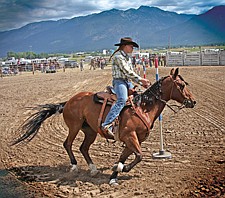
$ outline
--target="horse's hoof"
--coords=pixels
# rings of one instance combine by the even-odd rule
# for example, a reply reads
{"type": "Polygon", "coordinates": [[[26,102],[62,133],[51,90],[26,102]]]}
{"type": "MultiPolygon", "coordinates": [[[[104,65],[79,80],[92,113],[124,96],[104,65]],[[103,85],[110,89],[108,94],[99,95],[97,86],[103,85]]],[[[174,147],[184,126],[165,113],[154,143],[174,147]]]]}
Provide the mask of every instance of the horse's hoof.
{"type": "Polygon", "coordinates": [[[120,185],[118,183],[118,179],[111,179],[109,183],[111,185],[120,185]]]}

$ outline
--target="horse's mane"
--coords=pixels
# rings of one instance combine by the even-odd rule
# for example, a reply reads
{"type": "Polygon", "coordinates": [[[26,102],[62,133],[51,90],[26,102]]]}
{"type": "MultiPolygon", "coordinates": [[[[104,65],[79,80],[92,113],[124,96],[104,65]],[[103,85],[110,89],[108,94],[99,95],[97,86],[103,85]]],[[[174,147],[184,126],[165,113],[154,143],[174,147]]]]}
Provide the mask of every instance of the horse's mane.
{"type": "Polygon", "coordinates": [[[167,76],[161,78],[148,88],[142,93],[136,96],[135,96],[134,100],[137,104],[138,102],[142,104],[145,103],[147,103],[151,105],[153,102],[153,98],[156,97],[154,98],[159,98],[159,97],[161,93],[161,88],[162,82],[165,78],[169,77],[167,76]]]}

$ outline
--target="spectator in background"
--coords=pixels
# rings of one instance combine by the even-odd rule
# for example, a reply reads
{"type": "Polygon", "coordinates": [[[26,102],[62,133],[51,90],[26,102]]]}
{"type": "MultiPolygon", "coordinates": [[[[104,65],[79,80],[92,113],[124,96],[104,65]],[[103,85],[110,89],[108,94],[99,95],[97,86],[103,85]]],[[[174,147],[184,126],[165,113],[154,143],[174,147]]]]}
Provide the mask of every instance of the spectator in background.
{"type": "Polygon", "coordinates": [[[83,65],[83,60],[81,58],[80,63],[80,71],[83,71],[84,70],[83,65]]]}
{"type": "Polygon", "coordinates": [[[136,57],[134,55],[132,58],[132,63],[133,69],[136,69],[136,57]]]}
{"type": "Polygon", "coordinates": [[[96,66],[96,61],[94,57],[93,59],[92,57],[90,65],[90,70],[93,68],[94,71],[96,66]]]}
{"type": "Polygon", "coordinates": [[[42,73],[44,73],[44,67],[43,63],[40,64],[41,72],[42,73]]]}
{"type": "Polygon", "coordinates": [[[165,68],[166,66],[166,56],[163,56],[162,58],[163,60],[163,64],[165,68]]]}

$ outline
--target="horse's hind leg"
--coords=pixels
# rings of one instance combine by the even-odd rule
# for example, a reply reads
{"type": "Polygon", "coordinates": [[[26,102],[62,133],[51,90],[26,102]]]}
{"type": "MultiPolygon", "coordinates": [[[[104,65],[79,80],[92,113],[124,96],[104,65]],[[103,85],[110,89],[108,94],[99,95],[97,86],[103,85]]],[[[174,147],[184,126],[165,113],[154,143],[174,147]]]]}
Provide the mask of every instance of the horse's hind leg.
{"type": "Polygon", "coordinates": [[[76,160],[74,155],[72,151],[72,144],[79,131],[79,129],[73,128],[74,129],[70,128],[69,131],[69,133],[64,143],[63,144],[63,145],[67,152],[69,156],[71,163],[72,166],[70,171],[78,171],[77,164],[77,160],[76,160]]]}
{"type": "Polygon", "coordinates": [[[89,154],[89,149],[91,145],[95,140],[97,136],[97,133],[89,127],[84,127],[86,128],[82,128],[83,133],[84,131],[85,136],[84,140],[80,147],[80,150],[86,161],[89,166],[91,173],[90,171],[91,175],[91,176],[95,176],[99,172],[93,162],[89,154]]]}

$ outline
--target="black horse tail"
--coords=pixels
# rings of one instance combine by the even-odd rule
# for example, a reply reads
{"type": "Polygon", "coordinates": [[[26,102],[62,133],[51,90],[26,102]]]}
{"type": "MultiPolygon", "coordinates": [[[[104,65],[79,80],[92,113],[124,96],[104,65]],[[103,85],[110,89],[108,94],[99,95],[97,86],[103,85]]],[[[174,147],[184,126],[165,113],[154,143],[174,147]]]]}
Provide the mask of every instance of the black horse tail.
{"type": "Polygon", "coordinates": [[[39,111],[29,116],[25,121],[19,128],[17,132],[21,133],[22,135],[12,143],[11,145],[15,145],[21,142],[26,140],[28,142],[32,140],[38,132],[40,128],[42,123],[48,118],[57,113],[61,114],[63,111],[66,102],[62,102],[62,103],[55,104],[51,104],[37,105],[39,106],[28,108],[30,109],[39,111]],[[23,132],[23,131],[25,131],[24,135],[23,132]]]}

